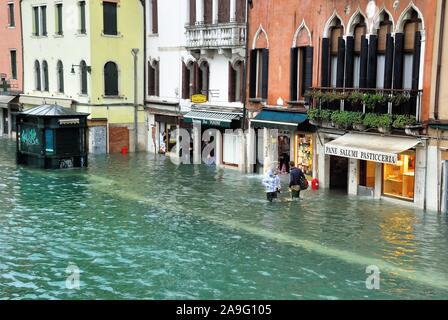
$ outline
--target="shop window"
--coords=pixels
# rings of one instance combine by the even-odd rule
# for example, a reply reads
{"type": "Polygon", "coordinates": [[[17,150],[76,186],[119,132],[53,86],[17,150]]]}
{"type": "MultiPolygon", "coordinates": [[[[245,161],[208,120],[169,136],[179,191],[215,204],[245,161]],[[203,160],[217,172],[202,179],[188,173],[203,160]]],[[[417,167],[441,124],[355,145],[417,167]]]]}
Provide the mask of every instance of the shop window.
{"type": "Polygon", "coordinates": [[[409,151],[398,156],[398,161],[396,165],[384,164],[383,171],[383,193],[384,195],[412,201],[414,198],[415,165],[415,151],[409,151]]]}
{"type": "Polygon", "coordinates": [[[103,33],[106,35],[116,35],[118,34],[117,27],[117,3],[113,2],[103,2],[103,33]]]}
{"type": "Polygon", "coordinates": [[[375,178],[376,164],[377,163],[369,161],[361,160],[359,162],[359,185],[362,186],[373,189],[375,186],[375,178]]]}
{"type": "Polygon", "coordinates": [[[313,172],[313,139],[311,134],[297,134],[295,138],[295,162],[298,167],[303,171],[306,176],[312,176],[313,172]]]}

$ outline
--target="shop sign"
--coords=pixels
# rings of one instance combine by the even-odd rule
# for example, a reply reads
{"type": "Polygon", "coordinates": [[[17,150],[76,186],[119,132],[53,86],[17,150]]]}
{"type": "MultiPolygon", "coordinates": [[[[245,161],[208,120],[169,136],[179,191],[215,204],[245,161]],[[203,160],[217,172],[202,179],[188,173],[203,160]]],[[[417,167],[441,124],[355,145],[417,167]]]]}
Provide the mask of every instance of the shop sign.
{"type": "Polygon", "coordinates": [[[373,151],[340,146],[327,144],[325,146],[325,154],[328,155],[339,156],[341,157],[357,159],[369,161],[383,163],[396,165],[398,161],[398,155],[396,154],[378,151],[373,151]]]}
{"type": "Polygon", "coordinates": [[[230,123],[217,120],[198,119],[194,119],[193,122],[193,123],[198,124],[209,126],[214,126],[221,127],[230,128],[230,123]]]}
{"type": "Polygon", "coordinates": [[[196,94],[191,96],[191,102],[197,104],[199,104],[207,102],[207,96],[203,94],[196,94]]]}

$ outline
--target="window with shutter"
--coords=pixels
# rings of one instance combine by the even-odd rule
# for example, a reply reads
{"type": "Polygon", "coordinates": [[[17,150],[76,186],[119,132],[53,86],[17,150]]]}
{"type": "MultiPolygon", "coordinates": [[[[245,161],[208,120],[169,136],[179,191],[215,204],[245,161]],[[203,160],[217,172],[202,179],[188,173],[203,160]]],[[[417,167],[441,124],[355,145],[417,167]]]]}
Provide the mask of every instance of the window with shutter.
{"type": "Polygon", "coordinates": [[[86,34],[86,3],[85,1],[81,1],[79,2],[80,26],[80,33],[82,34],[86,34]]]}
{"type": "Polygon", "coordinates": [[[12,79],[17,79],[17,54],[16,50],[12,50],[10,51],[11,69],[11,75],[12,79]]]}
{"type": "Polygon", "coordinates": [[[47,9],[46,11],[47,7],[45,6],[41,6],[41,18],[42,34],[43,36],[47,36],[47,13],[46,15],[47,9]]]}
{"type": "Polygon", "coordinates": [[[105,95],[108,96],[118,96],[119,92],[118,91],[118,69],[117,65],[113,62],[109,62],[105,64],[104,71],[105,91],[105,95]]]}
{"type": "Polygon", "coordinates": [[[238,23],[243,23],[245,22],[246,8],[246,0],[236,0],[236,19],[238,23]]]}
{"type": "Polygon", "coordinates": [[[47,61],[44,60],[42,63],[43,77],[42,81],[43,85],[42,86],[44,91],[48,92],[49,90],[49,78],[48,69],[48,65],[47,61]]]}
{"type": "Polygon", "coordinates": [[[56,29],[56,34],[59,35],[63,35],[63,16],[62,3],[58,3],[57,5],[56,3],[56,22],[57,20],[56,29]]]}
{"type": "Polygon", "coordinates": [[[207,96],[208,99],[209,95],[209,65],[207,62],[203,62],[199,68],[199,79],[198,77],[199,82],[198,87],[199,93],[203,94],[207,96]]]}
{"type": "Polygon", "coordinates": [[[153,34],[157,34],[158,32],[158,0],[152,0],[152,8],[151,6],[152,12],[152,32],[153,34]]]}
{"type": "Polygon", "coordinates": [[[207,24],[212,24],[213,16],[213,0],[203,0],[204,2],[204,23],[207,24]]]}
{"type": "Polygon", "coordinates": [[[36,60],[34,64],[35,74],[35,88],[37,91],[41,91],[41,76],[40,65],[39,61],[36,60]]]}
{"type": "Polygon", "coordinates": [[[88,88],[87,70],[87,66],[85,61],[81,61],[80,65],[81,73],[81,94],[88,94],[88,88]]]}
{"type": "Polygon", "coordinates": [[[196,0],[189,0],[189,15],[190,25],[193,26],[196,24],[196,0]]]}
{"type": "Polygon", "coordinates": [[[9,27],[15,27],[15,22],[14,7],[14,3],[8,3],[9,19],[9,27]]]}
{"type": "Polygon", "coordinates": [[[111,2],[103,2],[103,31],[105,35],[116,35],[118,34],[117,27],[117,3],[111,2]]]}
{"type": "Polygon", "coordinates": [[[33,7],[33,35],[35,36],[39,36],[40,32],[39,27],[40,27],[39,14],[39,7],[33,7]]]}
{"type": "Polygon", "coordinates": [[[148,64],[148,95],[153,96],[155,95],[155,71],[151,63],[149,61],[148,64]]]}
{"type": "Polygon", "coordinates": [[[60,61],[58,61],[57,66],[57,73],[58,87],[58,91],[59,93],[63,93],[64,91],[64,76],[63,63],[60,61]]]}
{"type": "Polygon", "coordinates": [[[185,63],[183,61],[182,63],[182,99],[189,99],[189,94],[190,88],[189,90],[190,84],[190,72],[185,63]]]}
{"type": "Polygon", "coordinates": [[[353,58],[353,87],[355,88],[359,88],[360,86],[360,78],[361,62],[361,58],[362,40],[366,33],[366,27],[365,23],[360,23],[355,27],[354,31],[354,35],[353,58]]]}
{"type": "Polygon", "coordinates": [[[219,3],[218,8],[218,22],[221,23],[226,23],[230,21],[230,0],[221,0],[217,3],[219,3]]]}

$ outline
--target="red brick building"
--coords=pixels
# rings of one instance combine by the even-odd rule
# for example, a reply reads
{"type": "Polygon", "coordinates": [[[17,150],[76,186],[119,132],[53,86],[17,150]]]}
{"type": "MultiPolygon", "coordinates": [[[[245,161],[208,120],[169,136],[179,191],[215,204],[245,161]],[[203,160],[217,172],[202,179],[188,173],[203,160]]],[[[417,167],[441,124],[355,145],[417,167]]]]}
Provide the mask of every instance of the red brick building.
{"type": "Polygon", "coordinates": [[[349,194],[367,194],[377,198],[390,197],[411,202],[423,207],[425,184],[424,176],[426,144],[404,132],[404,127],[399,129],[397,119],[416,119],[417,136],[425,135],[425,124],[429,117],[433,54],[433,34],[436,18],[436,1],[415,0],[357,1],[304,0],[300,1],[274,0],[254,1],[249,14],[249,52],[247,93],[249,115],[251,126],[258,129],[257,150],[264,149],[264,158],[254,170],[275,166],[286,172],[288,160],[294,160],[311,176],[319,179],[322,187],[345,188],[349,194]],[[397,124],[397,129],[387,122],[389,132],[380,134],[382,127],[356,130],[351,126],[324,125],[320,122],[315,126],[308,124],[306,111],[315,108],[326,112],[346,116],[356,113],[374,114],[376,118],[397,124]],[[273,134],[272,129],[279,129],[278,137],[273,134]],[[392,146],[380,149],[377,145],[392,146]]]}

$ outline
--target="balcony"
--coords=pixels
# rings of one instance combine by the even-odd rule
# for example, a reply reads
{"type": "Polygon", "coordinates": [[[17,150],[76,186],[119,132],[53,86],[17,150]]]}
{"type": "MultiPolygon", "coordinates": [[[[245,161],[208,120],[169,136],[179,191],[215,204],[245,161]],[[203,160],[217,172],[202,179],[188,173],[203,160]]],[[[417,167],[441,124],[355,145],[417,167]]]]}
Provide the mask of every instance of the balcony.
{"type": "Polygon", "coordinates": [[[186,25],[186,48],[190,50],[207,49],[231,49],[242,48],[245,46],[246,36],[246,25],[243,23],[239,23],[231,22],[231,23],[207,25],[203,24],[199,25],[186,25]]]}
{"type": "Polygon", "coordinates": [[[333,128],[346,130],[353,129],[360,131],[369,131],[376,130],[382,133],[389,133],[392,131],[404,131],[408,134],[417,136],[422,128],[421,119],[422,90],[384,89],[337,88],[316,87],[309,90],[306,95],[310,105],[308,113],[311,122],[319,127],[333,128]]]}

